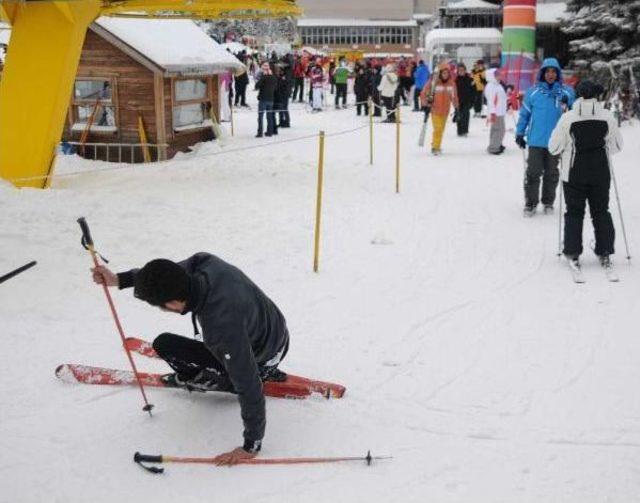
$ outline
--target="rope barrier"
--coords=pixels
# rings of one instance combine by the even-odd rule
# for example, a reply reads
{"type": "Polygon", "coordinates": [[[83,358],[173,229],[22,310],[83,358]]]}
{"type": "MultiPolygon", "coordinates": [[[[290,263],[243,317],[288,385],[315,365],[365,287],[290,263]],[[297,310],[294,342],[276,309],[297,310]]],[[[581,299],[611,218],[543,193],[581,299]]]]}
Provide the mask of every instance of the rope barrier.
{"type": "MultiPolygon", "coordinates": [[[[15,178],[7,180],[13,182],[22,182],[47,179],[60,178],[66,178],[79,175],[110,172],[131,169],[135,169],[137,166],[130,164],[88,170],[78,171],[49,175],[42,175],[30,177],[15,178]]],[[[200,155],[199,158],[204,158],[228,154],[269,147],[276,145],[305,140],[318,137],[318,133],[287,139],[246,146],[215,152],[200,155]]],[[[347,134],[369,127],[369,124],[324,135],[327,137],[333,137],[347,134]]],[[[158,165],[160,163],[152,163],[158,165]]]]}

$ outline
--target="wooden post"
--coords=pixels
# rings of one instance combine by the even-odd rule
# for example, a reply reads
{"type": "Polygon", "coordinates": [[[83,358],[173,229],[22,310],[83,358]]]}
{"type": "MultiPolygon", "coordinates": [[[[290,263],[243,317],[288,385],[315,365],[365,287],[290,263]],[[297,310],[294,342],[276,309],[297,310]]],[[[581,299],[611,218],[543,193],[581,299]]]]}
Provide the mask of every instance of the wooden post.
{"type": "Polygon", "coordinates": [[[317,189],[316,214],[314,240],[314,260],[313,271],[317,273],[319,266],[319,256],[320,234],[321,217],[322,199],[323,179],[324,149],[324,145],[325,135],[324,131],[320,131],[319,136],[319,155],[318,166],[317,189]]]}
{"type": "Polygon", "coordinates": [[[147,137],[146,132],[144,126],[142,115],[138,113],[138,130],[141,146],[142,147],[143,161],[147,163],[151,162],[151,157],[148,145],[147,137]]]}
{"type": "Polygon", "coordinates": [[[369,119],[370,145],[370,165],[374,164],[373,163],[373,123],[373,102],[371,97],[369,97],[368,100],[369,119]]]}
{"type": "MultiPolygon", "coordinates": [[[[154,94],[155,108],[156,140],[159,145],[165,145],[167,142],[167,131],[165,107],[164,78],[160,72],[159,74],[154,74],[154,94]]],[[[167,159],[167,152],[166,147],[163,146],[156,149],[156,161],[163,161],[167,159]]]]}
{"type": "Polygon", "coordinates": [[[398,105],[396,109],[396,193],[399,193],[400,189],[400,106],[398,105]]]}

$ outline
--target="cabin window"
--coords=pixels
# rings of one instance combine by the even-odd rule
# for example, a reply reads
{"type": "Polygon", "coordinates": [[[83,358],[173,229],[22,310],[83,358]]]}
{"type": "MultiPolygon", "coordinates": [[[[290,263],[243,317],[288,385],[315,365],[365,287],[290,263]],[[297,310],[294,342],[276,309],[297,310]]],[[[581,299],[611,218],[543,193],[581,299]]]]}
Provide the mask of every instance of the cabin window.
{"type": "Polygon", "coordinates": [[[206,79],[181,79],[174,81],[174,96],[173,119],[173,126],[175,130],[192,127],[202,127],[209,118],[207,113],[210,108],[210,100],[208,92],[208,85],[206,79]]]}
{"type": "Polygon", "coordinates": [[[113,99],[113,82],[109,79],[79,79],[75,81],[73,103],[73,130],[84,130],[89,126],[91,131],[96,131],[113,132],[117,130],[116,122],[115,105],[113,99]]]}

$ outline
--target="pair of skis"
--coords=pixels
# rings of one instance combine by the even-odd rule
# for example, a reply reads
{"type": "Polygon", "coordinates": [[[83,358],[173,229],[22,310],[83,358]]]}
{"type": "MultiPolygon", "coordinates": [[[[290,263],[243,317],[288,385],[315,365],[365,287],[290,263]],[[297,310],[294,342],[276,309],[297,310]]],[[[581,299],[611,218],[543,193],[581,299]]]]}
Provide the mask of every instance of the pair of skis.
{"type": "MultiPolygon", "coordinates": [[[[305,399],[313,394],[319,394],[327,398],[341,398],[347,390],[343,385],[287,374],[287,379],[281,382],[267,381],[263,382],[263,391],[265,396],[290,399],[305,399]]],[[[137,385],[136,374],[132,371],[114,369],[76,364],[62,364],[55,369],[55,376],[66,382],[99,385],[137,385]]],[[[125,339],[126,348],[130,351],[149,358],[159,358],[152,346],[148,341],[133,337],[129,337],[125,339]]],[[[162,379],[162,374],[141,372],[137,372],[138,377],[144,386],[159,388],[175,388],[162,379]]]]}
{"type": "MultiPolygon", "coordinates": [[[[580,284],[586,283],[586,279],[582,269],[582,267],[578,260],[567,259],[567,263],[574,282],[580,284]]],[[[603,265],[600,266],[605,274],[606,278],[609,282],[619,282],[619,278],[616,272],[611,264],[607,265],[609,266],[603,265]]]]}

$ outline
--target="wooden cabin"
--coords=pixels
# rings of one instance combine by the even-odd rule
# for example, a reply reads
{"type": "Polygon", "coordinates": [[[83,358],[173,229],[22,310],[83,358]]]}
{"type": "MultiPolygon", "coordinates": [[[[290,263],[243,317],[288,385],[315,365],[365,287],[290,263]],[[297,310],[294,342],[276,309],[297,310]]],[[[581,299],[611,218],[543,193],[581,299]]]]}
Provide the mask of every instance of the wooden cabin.
{"type": "Polygon", "coordinates": [[[212,113],[215,119],[220,117],[220,88],[218,75],[229,71],[237,75],[245,71],[244,65],[209,37],[191,20],[164,20],[102,17],[91,25],[86,35],[62,140],[76,145],[74,150],[85,157],[118,162],[138,162],[168,159],[197,143],[214,139],[212,113]]]}

